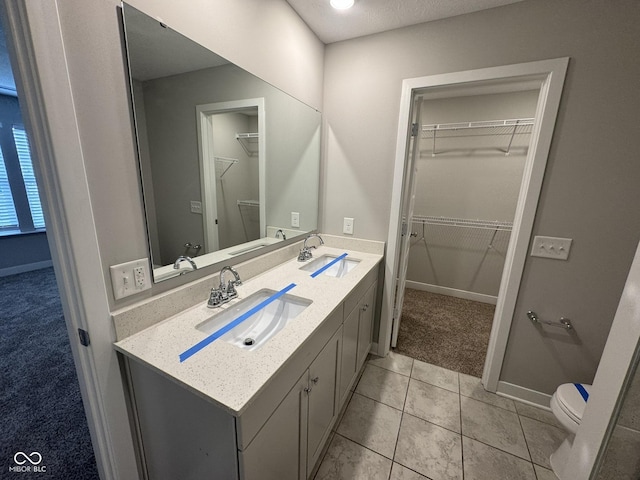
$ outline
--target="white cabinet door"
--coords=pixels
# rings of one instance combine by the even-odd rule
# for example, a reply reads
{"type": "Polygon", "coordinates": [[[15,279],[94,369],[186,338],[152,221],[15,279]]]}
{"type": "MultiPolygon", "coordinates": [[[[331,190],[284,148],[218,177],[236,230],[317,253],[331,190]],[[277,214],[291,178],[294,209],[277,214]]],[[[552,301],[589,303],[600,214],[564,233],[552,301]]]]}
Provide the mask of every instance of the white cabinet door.
{"type": "Polygon", "coordinates": [[[241,476],[242,480],[306,480],[306,449],[307,401],[308,370],[307,370],[287,395],[245,450],[238,452],[239,456],[241,476]]]}
{"type": "Polygon", "coordinates": [[[376,282],[367,291],[367,292],[359,304],[359,325],[358,336],[357,359],[357,364],[358,370],[366,359],[367,354],[369,353],[372,341],[372,332],[375,306],[376,282]]]}
{"type": "Polygon", "coordinates": [[[309,368],[308,407],[308,418],[307,475],[309,475],[319,457],[323,446],[330,431],[330,426],[336,412],[335,400],[336,396],[337,372],[338,359],[342,338],[342,326],[331,339],[316,358],[309,368]]]}
{"type": "Polygon", "coordinates": [[[357,372],[357,351],[359,318],[359,309],[356,305],[344,321],[343,330],[343,337],[341,359],[341,363],[339,387],[339,407],[343,405],[349,393],[349,388],[357,372]]]}

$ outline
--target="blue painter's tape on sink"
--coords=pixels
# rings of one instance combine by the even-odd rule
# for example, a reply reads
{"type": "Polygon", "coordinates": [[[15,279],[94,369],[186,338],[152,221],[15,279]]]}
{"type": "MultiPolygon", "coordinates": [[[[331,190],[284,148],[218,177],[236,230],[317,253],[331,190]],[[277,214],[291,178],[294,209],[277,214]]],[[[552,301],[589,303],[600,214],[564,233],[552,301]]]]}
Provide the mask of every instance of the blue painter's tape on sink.
{"type": "Polygon", "coordinates": [[[254,307],[244,313],[226,325],[222,327],[178,356],[181,362],[183,362],[208,345],[220,337],[234,328],[245,320],[261,310],[268,305],[284,295],[296,286],[296,284],[292,283],[290,285],[275,293],[254,307]]]}
{"type": "Polygon", "coordinates": [[[337,257],[333,260],[317,270],[310,275],[313,279],[314,278],[322,273],[343,259],[347,256],[347,253],[343,253],[343,254],[337,257]]]}

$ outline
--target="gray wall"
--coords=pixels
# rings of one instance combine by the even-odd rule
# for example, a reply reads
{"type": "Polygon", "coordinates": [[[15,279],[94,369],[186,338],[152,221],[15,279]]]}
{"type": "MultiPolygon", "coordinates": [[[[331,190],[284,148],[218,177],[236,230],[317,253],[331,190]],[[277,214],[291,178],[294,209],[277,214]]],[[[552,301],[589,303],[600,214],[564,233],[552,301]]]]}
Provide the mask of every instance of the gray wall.
{"type": "Polygon", "coordinates": [[[46,232],[21,235],[15,235],[0,237],[0,276],[12,274],[31,269],[28,265],[43,262],[51,262],[51,255],[47,239],[46,232]]]}
{"type": "MultiPolygon", "coordinates": [[[[493,135],[486,135],[490,130],[468,131],[469,136],[455,137],[436,136],[436,155],[432,156],[433,138],[420,139],[420,155],[417,159],[417,170],[414,214],[476,220],[513,222],[530,134],[515,135],[508,156],[500,151],[509,145],[508,129],[496,129],[493,135]]],[[[406,280],[497,297],[510,235],[507,231],[436,225],[423,225],[414,222],[411,230],[419,235],[412,242],[406,280]]],[[[534,117],[539,91],[519,92],[458,97],[423,101],[420,124],[460,123],[534,117]]]]}
{"type": "Polygon", "coordinates": [[[528,257],[526,264],[500,380],[551,394],[558,384],[569,381],[592,381],[640,234],[640,218],[637,214],[640,140],[637,131],[637,113],[640,109],[640,91],[637,87],[640,67],[633,54],[640,50],[640,6],[636,0],[620,0],[614,5],[596,0],[530,1],[329,45],[326,49],[324,105],[323,110],[325,123],[321,226],[326,233],[340,234],[343,216],[355,217],[355,236],[386,241],[402,79],[566,56],[571,58],[533,233],[574,238],[570,259],[566,262],[528,257]],[[573,336],[555,331],[545,333],[530,323],[524,313],[533,308],[544,319],[570,318],[576,327],[573,336]]]}

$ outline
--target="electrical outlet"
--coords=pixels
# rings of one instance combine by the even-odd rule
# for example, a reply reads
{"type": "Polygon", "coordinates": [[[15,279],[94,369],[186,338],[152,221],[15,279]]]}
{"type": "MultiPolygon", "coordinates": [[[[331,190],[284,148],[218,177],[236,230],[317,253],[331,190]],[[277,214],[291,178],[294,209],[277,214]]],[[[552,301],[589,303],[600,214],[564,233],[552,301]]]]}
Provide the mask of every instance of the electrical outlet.
{"type": "Polygon", "coordinates": [[[343,222],[343,233],[352,235],[354,230],[354,219],[352,218],[344,217],[343,222]]]}
{"type": "Polygon", "coordinates": [[[572,239],[554,237],[540,236],[535,236],[531,253],[531,256],[535,256],[563,260],[567,261],[572,241],[572,239]]]}
{"type": "Polygon", "coordinates": [[[291,226],[294,227],[299,227],[300,225],[300,223],[299,212],[291,212],[291,226]]]}
{"type": "Polygon", "coordinates": [[[150,288],[148,264],[148,259],[145,258],[112,266],[110,268],[111,277],[114,296],[117,300],[140,292],[150,288]]]}
{"type": "Polygon", "coordinates": [[[198,201],[191,201],[190,204],[190,209],[191,213],[200,214],[202,214],[202,202],[198,201]]]}

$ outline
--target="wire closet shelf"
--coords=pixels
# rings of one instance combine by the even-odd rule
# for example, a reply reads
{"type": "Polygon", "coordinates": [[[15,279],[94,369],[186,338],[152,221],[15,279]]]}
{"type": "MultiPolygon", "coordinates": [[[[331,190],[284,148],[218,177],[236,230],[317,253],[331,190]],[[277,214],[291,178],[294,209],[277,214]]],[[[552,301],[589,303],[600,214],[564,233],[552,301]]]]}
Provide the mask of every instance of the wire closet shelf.
{"type": "Polygon", "coordinates": [[[238,159],[218,156],[214,156],[216,176],[221,179],[230,168],[239,161],[238,159]]]}
{"type": "Polygon", "coordinates": [[[431,225],[437,225],[455,227],[485,229],[497,231],[511,231],[513,226],[512,222],[493,220],[463,219],[459,218],[430,216],[414,215],[412,218],[412,223],[416,224],[431,225]]]}
{"type": "Polygon", "coordinates": [[[436,139],[493,136],[508,136],[509,140],[506,149],[500,149],[504,154],[509,155],[515,135],[530,134],[532,133],[535,118],[518,118],[512,119],[480,121],[453,123],[429,124],[425,124],[421,126],[421,139],[431,139],[433,143],[432,155],[434,156],[438,153],[436,150],[436,139]]]}

